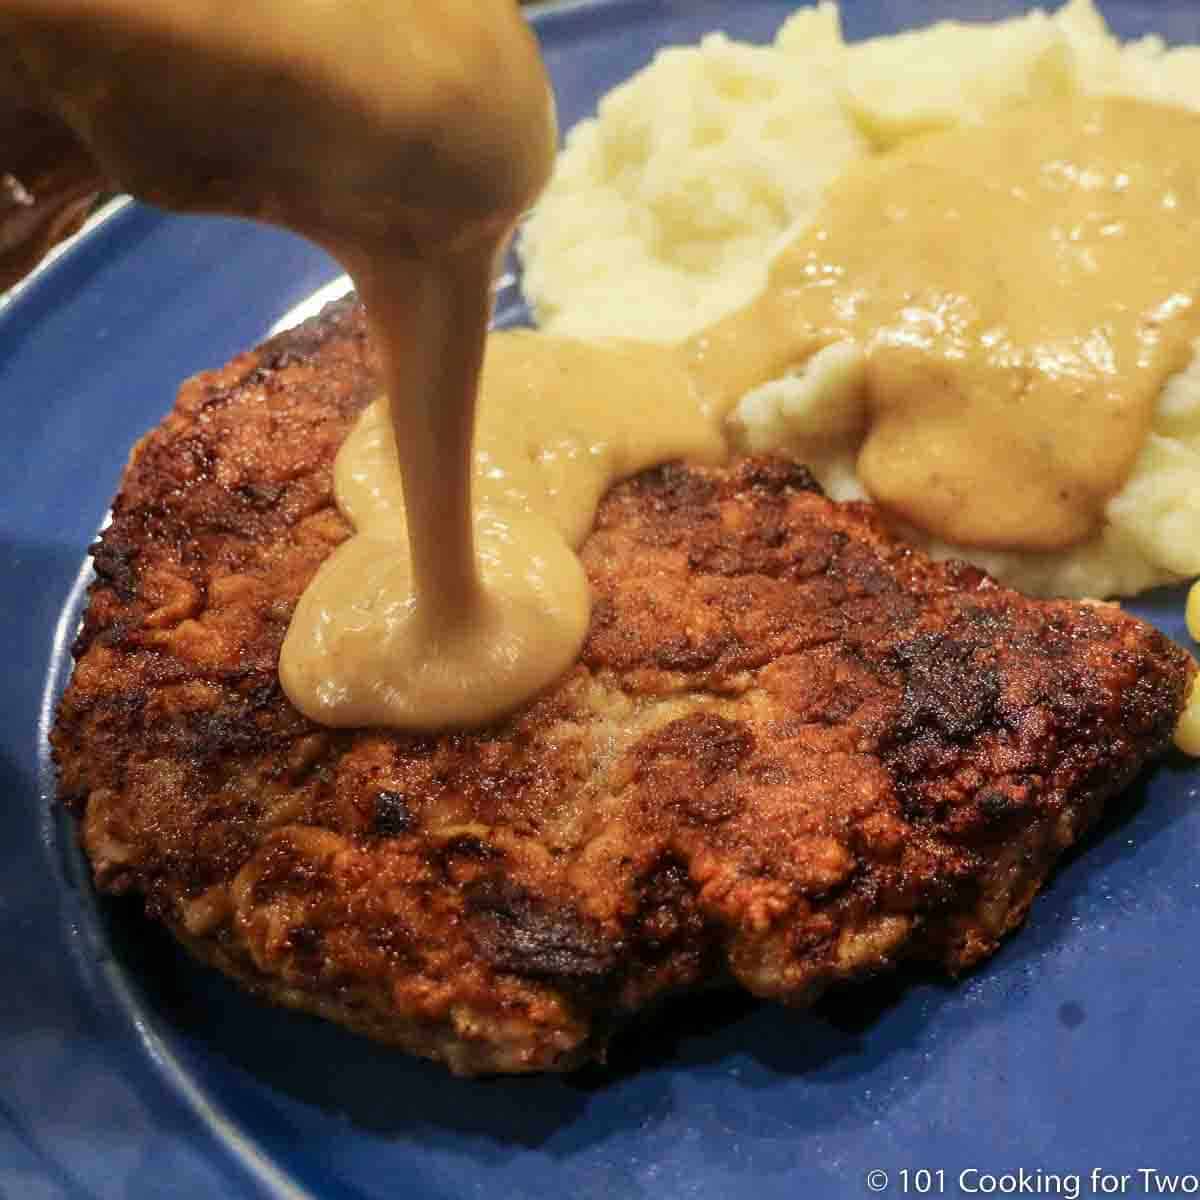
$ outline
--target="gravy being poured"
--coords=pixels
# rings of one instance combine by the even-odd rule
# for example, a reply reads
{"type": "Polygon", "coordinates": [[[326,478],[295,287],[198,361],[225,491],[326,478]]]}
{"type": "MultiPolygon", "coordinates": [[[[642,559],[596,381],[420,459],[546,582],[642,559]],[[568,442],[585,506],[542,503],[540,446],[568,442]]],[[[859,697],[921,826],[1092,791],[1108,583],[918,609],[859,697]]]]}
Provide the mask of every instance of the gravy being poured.
{"type": "Polygon", "coordinates": [[[0,53],[84,135],[110,172],[144,196],[172,206],[263,216],[327,245],[353,274],[384,360],[386,393],[353,430],[335,465],[337,500],[358,531],[324,564],[299,603],[281,653],[280,680],[297,708],[324,724],[425,729],[488,722],[555,680],[576,657],[589,621],[589,590],[574,550],[588,534],[599,498],[615,480],[672,457],[715,462],[727,456],[723,419],[746,391],[799,366],[831,342],[855,340],[866,354],[860,475],[879,502],[935,535],[975,545],[1052,550],[1088,538],[1143,443],[1154,399],[1200,329],[1200,117],[1140,102],[1074,100],[1014,112],[988,127],[928,135],[844,174],[813,225],[776,259],[766,291],[744,309],[683,344],[587,343],[516,332],[485,339],[493,261],[552,165],[554,114],[535,43],[510,0],[219,3],[207,0],[78,0],[69,9],[30,0],[0,14],[0,53]],[[100,14],[108,26],[99,58],[88,32],[100,14]]]}
{"type": "Polygon", "coordinates": [[[80,0],[71,3],[13,0],[0,14],[0,65],[72,125],[112,177],[143,198],[177,209],[226,212],[277,222],[323,244],[348,267],[363,300],[384,361],[393,474],[399,465],[408,519],[365,528],[333,557],[308,595],[282,651],[280,679],[296,706],[320,721],[425,726],[477,722],[512,706],[562,673],[577,653],[588,621],[587,583],[577,560],[551,524],[534,512],[472,510],[470,456],[477,378],[489,318],[492,269],[519,216],[541,189],[552,166],[556,137],[552,96],[534,39],[513,0],[358,0],[263,0],[232,6],[217,0],[80,0]]]}

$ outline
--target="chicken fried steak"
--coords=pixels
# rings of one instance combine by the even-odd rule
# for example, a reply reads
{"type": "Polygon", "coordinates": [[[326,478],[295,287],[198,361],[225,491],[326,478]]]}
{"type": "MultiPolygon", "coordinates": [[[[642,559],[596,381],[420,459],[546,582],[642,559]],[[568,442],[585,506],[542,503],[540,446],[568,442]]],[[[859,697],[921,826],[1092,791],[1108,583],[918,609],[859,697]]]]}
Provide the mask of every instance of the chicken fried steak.
{"type": "Polygon", "coordinates": [[[318,564],[349,532],[331,497],[331,463],[342,437],[377,385],[359,309],[345,302],[228,366],[185,383],[174,413],[139,445],[94,556],[96,577],[53,739],[63,797],[77,814],[100,888],[137,894],[191,951],[271,1000],[322,1015],[467,1073],[565,1069],[600,1056],[616,1022],[663,994],[721,980],[787,1003],[807,1003],[827,985],[917,958],[957,973],[984,958],[1021,919],[1054,862],[1146,761],[1166,748],[1192,671],[1189,657],[1152,629],[1112,607],[1028,600],[963,565],[934,563],[888,535],[869,506],[828,502],[802,468],[781,460],[747,460],[725,470],[665,466],[627,481],[607,496],[583,553],[596,604],[580,663],[547,694],[492,729],[439,736],[321,729],[300,716],[280,692],[275,665],[291,609],[318,564]]]}

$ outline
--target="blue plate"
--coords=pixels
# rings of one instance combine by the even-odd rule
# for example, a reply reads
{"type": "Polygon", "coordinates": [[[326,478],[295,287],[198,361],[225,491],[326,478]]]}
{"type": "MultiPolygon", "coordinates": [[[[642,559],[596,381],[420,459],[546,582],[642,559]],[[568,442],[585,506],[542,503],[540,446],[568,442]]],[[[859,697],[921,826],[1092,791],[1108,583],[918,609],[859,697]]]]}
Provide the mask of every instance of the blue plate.
{"type": "MultiPolygon", "coordinates": [[[[176,218],[132,205],[98,227],[0,309],[0,388],[7,422],[0,487],[0,640],[6,674],[0,704],[0,957],[0,1195],[11,1200],[63,1197],[638,1197],[861,1197],[883,1182],[884,1195],[979,1193],[1061,1175],[1080,1174],[1079,1195],[1092,1195],[1090,1171],[1107,1172],[1111,1194],[1137,1194],[1143,1169],[1200,1171],[1200,963],[1192,952],[1200,929],[1200,769],[1176,757],[1113,805],[1102,830],[1073,856],[1037,904],[1026,928],[984,967],[958,986],[913,977],[884,983],[803,1014],[728,996],[678,1005],[617,1046],[613,1067],[575,1077],[467,1082],[304,1017],[260,1007],[214,974],[194,966],[129,903],[95,898],[69,826],[52,812],[45,738],[81,599],[83,554],[113,494],[129,445],[168,410],[179,379],[253,344],[282,313],[337,273],[321,253],[281,233],[227,221],[176,218]]],[[[542,10],[537,19],[567,124],[590,112],[598,94],[647,60],[655,46],[724,25],[740,36],[766,39],[788,10],[786,3],[622,0],[542,10]]],[[[865,0],[847,5],[846,28],[856,38],[944,15],[1007,16],[1016,4],[865,0]]],[[[1200,41],[1195,2],[1117,3],[1105,7],[1123,37],[1156,29],[1174,40],[1200,41]]],[[[1183,637],[1179,589],[1132,606],[1173,636],[1183,637]]]]}

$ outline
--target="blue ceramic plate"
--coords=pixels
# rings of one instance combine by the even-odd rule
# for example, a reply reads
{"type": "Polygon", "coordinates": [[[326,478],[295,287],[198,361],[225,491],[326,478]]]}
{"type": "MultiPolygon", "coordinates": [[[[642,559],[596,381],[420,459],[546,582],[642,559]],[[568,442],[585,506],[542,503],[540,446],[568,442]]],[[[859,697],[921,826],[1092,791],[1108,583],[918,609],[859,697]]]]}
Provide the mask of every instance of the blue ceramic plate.
{"type": "MultiPolygon", "coordinates": [[[[808,1015],[729,997],[681,1004],[617,1047],[613,1067],[570,1078],[467,1082],[314,1021],[257,1006],[215,975],[194,966],[128,902],[96,900],[68,826],[52,812],[45,738],[81,599],[83,554],[108,506],[130,444],[167,411],[179,380],[256,342],[279,316],[337,273],[319,252],[277,232],[226,221],[178,219],[131,205],[98,227],[0,309],[0,388],[6,421],[0,489],[0,641],[4,674],[0,728],[0,1194],[8,1200],[60,1197],[639,1197],[861,1197],[885,1180],[885,1195],[959,1193],[1024,1184],[1092,1192],[1090,1171],[1106,1172],[1114,1194],[1135,1194],[1146,1179],[1137,1170],[1200,1171],[1200,963],[1193,951],[1200,931],[1200,770],[1174,758],[1129,792],[1038,901],[1026,928],[977,973],[957,986],[918,978],[879,985],[808,1015]]],[[[724,25],[740,36],[765,39],[787,12],[785,3],[622,0],[543,10],[537,19],[567,124],[590,112],[599,93],[647,61],[655,46],[724,25]]],[[[1017,7],[974,0],[938,5],[925,0],[850,0],[845,23],[854,38],[949,14],[1005,16],[1017,7]]],[[[1200,41],[1195,0],[1106,6],[1122,36],[1157,30],[1174,40],[1200,41]]],[[[1133,606],[1173,636],[1182,637],[1181,590],[1133,606]]]]}

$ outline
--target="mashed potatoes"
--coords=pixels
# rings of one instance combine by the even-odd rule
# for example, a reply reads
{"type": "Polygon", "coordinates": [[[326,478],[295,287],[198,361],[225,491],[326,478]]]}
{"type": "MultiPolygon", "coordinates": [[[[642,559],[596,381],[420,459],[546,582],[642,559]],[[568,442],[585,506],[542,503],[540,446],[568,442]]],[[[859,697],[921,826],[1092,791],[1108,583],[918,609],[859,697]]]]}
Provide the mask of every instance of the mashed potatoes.
{"type": "MultiPolygon", "coordinates": [[[[1200,109],[1200,47],[1166,49],[1158,38],[1118,44],[1088,0],[1074,0],[1063,9],[995,25],[951,23],[851,46],[842,41],[836,7],[826,4],[794,14],[769,47],[748,46],[713,33],[697,47],[665,50],[651,66],[603,99],[598,117],[573,130],[552,182],[522,237],[526,290],[542,327],[555,333],[682,339],[748,302],[763,286],[772,254],[814,215],[828,184],[847,164],[930,130],[980,122],[1014,103],[1072,93],[1123,94],[1200,109]]],[[[1200,367],[1195,363],[1171,381],[1159,401],[1151,433],[1126,484],[1108,503],[1103,530],[1091,541],[1060,553],[981,552],[933,541],[915,529],[909,534],[939,555],[968,557],[1015,586],[1035,594],[1124,595],[1200,573],[1200,367]]],[[[853,469],[863,432],[860,351],[842,342],[819,353],[795,374],[744,396],[730,424],[743,449],[789,449],[807,460],[831,494],[841,499],[865,495],[853,469]]]]}

